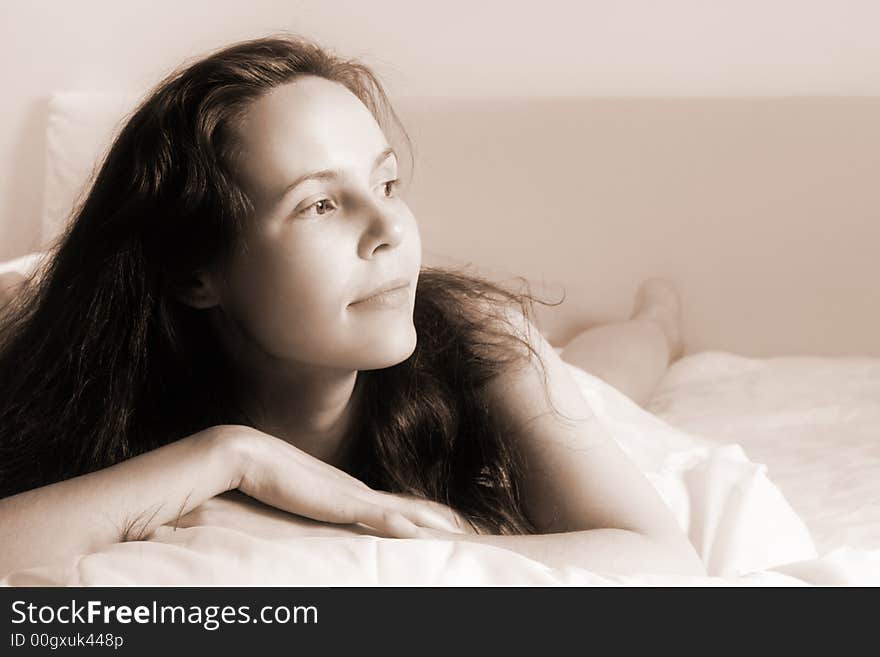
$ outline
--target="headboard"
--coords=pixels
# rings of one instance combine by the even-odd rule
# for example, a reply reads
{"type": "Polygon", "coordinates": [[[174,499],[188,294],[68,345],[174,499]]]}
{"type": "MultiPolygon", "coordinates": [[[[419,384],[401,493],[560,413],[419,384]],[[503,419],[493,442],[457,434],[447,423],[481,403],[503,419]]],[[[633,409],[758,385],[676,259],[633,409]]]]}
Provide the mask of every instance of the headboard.
{"type": "MultiPolygon", "coordinates": [[[[753,356],[796,354],[880,356],[880,183],[880,98],[691,99],[512,99],[400,98],[394,104],[414,142],[415,168],[406,195],[421,225],[425,264],[463,266],[505,282],[523,275],[540,297],[565,303],[552,309],[537,305],[539,324],[554,344],[561,344],[584,325],[627,317],[638,282],[647,276],[664,276],[678,284],[683,299],[686,352],[717,349],[753,356]]],[[[133,96],[57,93],[49,103],[48,149],[43,244],[54,235],[118,119],[135,100],[133,96]]]]}

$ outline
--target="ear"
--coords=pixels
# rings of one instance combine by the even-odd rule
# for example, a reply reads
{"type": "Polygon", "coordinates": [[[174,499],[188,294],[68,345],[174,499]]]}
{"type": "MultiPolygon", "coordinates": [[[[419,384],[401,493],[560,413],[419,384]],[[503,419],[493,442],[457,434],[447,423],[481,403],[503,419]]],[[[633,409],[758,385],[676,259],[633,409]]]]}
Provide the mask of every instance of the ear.
{"type": "Polygon", "coordinates": [[[220,300],[218,289],[213,276],[207,272],[197,272],[182,280],[172,283],[172,292],[177,299],[187,305],[197,309],[206,309],[218,305],[220,300]]]}

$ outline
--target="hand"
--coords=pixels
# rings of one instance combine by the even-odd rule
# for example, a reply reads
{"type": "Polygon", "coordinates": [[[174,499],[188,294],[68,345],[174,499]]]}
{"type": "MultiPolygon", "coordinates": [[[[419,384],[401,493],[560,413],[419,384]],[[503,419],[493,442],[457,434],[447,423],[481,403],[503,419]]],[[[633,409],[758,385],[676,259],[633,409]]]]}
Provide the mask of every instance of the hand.
{"type": "Polygon", "coordinates": [[[413,495],[401,493],[380,493],[387,498],[390,506],[402,512],[406,510],[436,518],[436,522],[417,523],[421,530],[434,531],[445,533],[451,532],[457,534],[481,534],[476,526],[462,514],[442,503],[430,500],[413,495]]]}
{"type": "Polygon", "coordinates": [[[396,538],[420,538],[420,527],[462,534],[467,531],[468,523],[445,505],[413,497],[374,490],[359,480],[280,439],[247,426],[224,425],[213,428],[215,438],[223,449],[231,449],[240,464],[238,478],[229,485],[245,494],[273,507],[318,521],[341,524],[363,524],[373,529],[378,535],[396,538]]]}
{"type": "Polygon", "coordinates": [[[466,533],[455,533],[447,531],[429,528],[419,527],[417,538],[426,539],[434,539],[456,541],[463,541],[480,542],[476,537],[484,535],[479,532],[474,530],[466,533]]]}

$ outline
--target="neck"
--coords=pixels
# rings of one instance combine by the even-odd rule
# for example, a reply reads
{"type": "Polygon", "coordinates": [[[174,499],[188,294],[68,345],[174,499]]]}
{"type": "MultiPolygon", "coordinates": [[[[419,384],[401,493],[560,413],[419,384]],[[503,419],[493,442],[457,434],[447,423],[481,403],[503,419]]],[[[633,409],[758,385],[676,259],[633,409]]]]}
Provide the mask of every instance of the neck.
{"type": "Polygon", "coordinates": [[[282,439],[314,457],[337,467],[343,467],[352,448],[351,442],[357,407],[357,371],[313,374],[309,376],[299,373],[292,377],[286,372],[269,376],[265,373],[258,377],[248,377],[250,385],[244,403],[259,430],[282,439]]]}
{"type": "Polygon", "coordinates": [[[224,340],[238,378],[239,400],[243,410],[255,428],[284,440],[312,456],[337,467],[346,469],[353,447],[352,441],[360,398],[357,371],[316,366],[308,363],[289,361],[272,357],[241,340],[224,340]]]}

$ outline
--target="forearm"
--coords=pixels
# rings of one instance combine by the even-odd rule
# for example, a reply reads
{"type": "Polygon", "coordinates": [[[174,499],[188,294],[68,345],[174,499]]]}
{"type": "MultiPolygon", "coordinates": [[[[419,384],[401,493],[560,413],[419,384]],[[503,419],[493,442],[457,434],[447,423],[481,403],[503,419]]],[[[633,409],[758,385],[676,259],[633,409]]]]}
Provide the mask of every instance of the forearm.
{"type": "Polygon", "coordinates": [[[515,551],[553,567],[576,566],[592,571],[626,575],[654,573],[706,576],[705,568],[692,546],[683,538],[660,539],[625,530],[615,529],[595,529],[560,533],[525,535],[465,535],[454,539],[493,545],[515,551]]]}
{"type": "Polygon", "coordinates": [[[40,565],[64,556],[90,552],[123,539],[149,536],[156,528],[188,512],[206,500],[235,487],[240,465],[232,449],[225,449],[215,432],[207,430],[130,459],[105,469],[25,492],[0,500],[0,575],[22,568],[40,565]]]}

